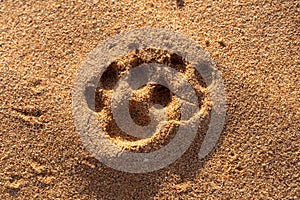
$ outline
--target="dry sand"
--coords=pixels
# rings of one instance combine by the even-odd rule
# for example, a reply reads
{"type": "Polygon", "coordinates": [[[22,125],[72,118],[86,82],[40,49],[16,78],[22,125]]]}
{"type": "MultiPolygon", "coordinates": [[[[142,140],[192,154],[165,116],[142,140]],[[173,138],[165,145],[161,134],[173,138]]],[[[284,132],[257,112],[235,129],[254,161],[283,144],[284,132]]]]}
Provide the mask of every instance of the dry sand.
{"type": "Polygon", "coordinates": [[[300,2],[294,1],[183,1],[140,1],[14,1],[2,0],[0,4],[0,118],[1,125],[0,138],[0,199],[195,199],[300,199],[299,155],[300,148],[300,68],[300,2]],[[196,155],[197,141],[183,157],[167,168],[147,174],[130,174],[113,170],[91,157],[84,147],[75,129],[72,116],[72,96],[71,92],[77,68],[82,65],[90,51],[104,40],[121,31],[141,27],[158,27],[176,31],[185,34],[203,46],[211,55],[224,79],[227,93],[228,109],[226,124],[217,148],[205,161],[199,162],[196,155]]]}

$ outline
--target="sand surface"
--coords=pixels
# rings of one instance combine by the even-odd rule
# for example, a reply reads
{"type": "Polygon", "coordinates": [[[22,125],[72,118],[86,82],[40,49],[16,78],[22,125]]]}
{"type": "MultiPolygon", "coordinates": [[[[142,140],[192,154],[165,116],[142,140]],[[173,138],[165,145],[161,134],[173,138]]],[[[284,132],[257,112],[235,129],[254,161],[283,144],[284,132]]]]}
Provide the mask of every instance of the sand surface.
{"type": "Polygon", "coordinates": [[[171,0],[147,1],[94,1],[17,1],[1,0],[0,6],[0,199],[193,199],[300,199],[300,193],[300,88],[300,1],[194,1],[190,0],[180,1],[171,0]],[[86,151],[75,128],[72,113],[72,89],[77,69],[83,64],[89,52],[105,40],[122,31],[143,27],[157,27],[180,32],[193,39],[209,52],[223,78],[227,94],[228,110],[224,130],[215,151],[205,160],[199,162],[195,150],[197,143],[180,159],[167,168],[147,174],[131,174],[117,171],[105,166],[86,151]]]}

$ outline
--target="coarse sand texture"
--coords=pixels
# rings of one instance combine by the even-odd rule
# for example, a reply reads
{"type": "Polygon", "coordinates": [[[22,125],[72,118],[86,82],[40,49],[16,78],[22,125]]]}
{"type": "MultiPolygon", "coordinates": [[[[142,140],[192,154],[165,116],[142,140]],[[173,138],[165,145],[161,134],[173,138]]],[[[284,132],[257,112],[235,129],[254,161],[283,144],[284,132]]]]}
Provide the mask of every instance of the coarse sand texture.
{"type": "Polygon", "coordinates": [[[42,1],[0,0],[0,199],[273,199],[300,199],[300,59],[300,2],[292,0],[280,1],[247,1],[155,0],[128,0],[120,1],[106,0],[68,1],[56,0],[42,1]],[[227,107],[224,127],[216,146],[205,158],[199,159],[198,152],[210,122],[214,105],[207,85],[199,73],[194,70],[191,63],[175,52],[151,47],[132,51],[108,63],[95,92],[95,116],[105,135],[112,144],[119,146],[122,150],[138,154],[154,152],[171,143],[175,137],[181,117],[179,98],[168,88],[158,84],[150,83],[135,90],[129,104],[129,112],[136,125],[145,126],[151,123],[151,113],[161,120],[162,109],[165,115],[164,127],[149,137],[141,139],[125,133],[117,125],[112,115],[110,102],[113,97],[113,89],[122,76],[142,64],[156,63],[165,65],[179,72],[194,89],[199,105],[200,127],[192,144],[182,156],[167,167],[146,173],[130,173],[109,167],[91,154],[84,143],[75,124],[73,103],[74,85],[78,69],[84,65],[91,52],[105,41],[121,33],[141,28],[158,28],[183,34],[202,47],[210,56],[223,80],[227,107]]]}

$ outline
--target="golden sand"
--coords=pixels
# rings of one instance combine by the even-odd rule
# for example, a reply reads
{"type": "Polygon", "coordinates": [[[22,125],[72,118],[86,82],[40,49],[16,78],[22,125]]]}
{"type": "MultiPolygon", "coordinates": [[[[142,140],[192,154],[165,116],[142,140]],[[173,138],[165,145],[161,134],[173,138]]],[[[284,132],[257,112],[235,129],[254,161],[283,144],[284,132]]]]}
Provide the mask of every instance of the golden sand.
{"type": "MultiPolygon", "coordinates": [[[[300,29],[300,3],[296,1],[183,1],[114,1],[31,1],[19,1],[1,0],[0,5],[0,118],[1,125],[0,138],[0,199],[187,199],[299,199],[300,195],[299,181],[300,131],[300,69],[300,29]],[[183,33],[204,47],[211,55],[224,79],[227,95],[228,110],[225,126],[217,148],[207,159],[199,162],[196,150],[200,146],[197,142],[177,161],[165,169],[146,174],[132,174],[116,171],[107,167],[92,157],[85,149],[75,129],[72,114],[72,89],[76,71],[83,63],[91,50],[105,40],[122,31],[142,27],[158,27],[183,33]]],[[[196,141],[201,140],[201,136],[197,135],[196,141]]]]}

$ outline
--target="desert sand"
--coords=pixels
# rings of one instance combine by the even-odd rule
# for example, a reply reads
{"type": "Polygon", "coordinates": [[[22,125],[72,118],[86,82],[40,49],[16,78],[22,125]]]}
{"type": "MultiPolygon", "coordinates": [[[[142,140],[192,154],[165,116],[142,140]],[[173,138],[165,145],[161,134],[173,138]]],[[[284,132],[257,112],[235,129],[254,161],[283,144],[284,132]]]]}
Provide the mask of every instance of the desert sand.
{"type": "MultiPolygon", "coordinates": [[[[106,1],[93,0],[83,1],[31,1],[1,0],[0,6],[0,199],[207,199],[300,199],[300,161],[300,30],[300,1],[194,1],[190,0],[180,1],[170,0],[148,1],[144,0],[106,1]],[[91,156],[82,143],[74,124],[72,112],[72,89],[77,70],[85,61],[90,51],[107,39],[119,32],[144,27],[155,27],[179,32],[191,38],[204,48],[215,62],[224,82],[228,107],[225,126],[217,146],[213,152],[204,160],[198,161],[197,151],[199,135],[194,144],[181,158],[171,165],[161,170],[145,174],[133,174],[117,171],[106,166],[91,156]]],[[[125,144],[124,148],[145,152],[150,151],[168,140],[162,135],[144,143],[138,143],[133,147],[125,144]]],[[[177,119],[176,106],[170,106],[169,119],[177,119]]],[[[143,92],[151,96],[151,85],[146,90],[137,92],[136,98],[142,98],[143,92]]],[[[169,101],[173,101],[161,99],[159,103],[169,101]]],[[[136,117],[137,123],[144,124],[136,117]]]]}

